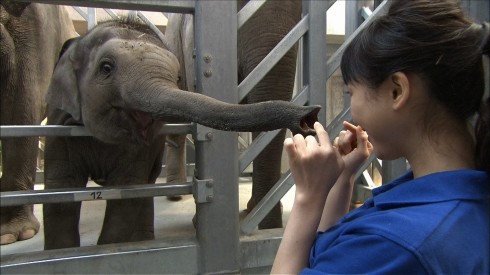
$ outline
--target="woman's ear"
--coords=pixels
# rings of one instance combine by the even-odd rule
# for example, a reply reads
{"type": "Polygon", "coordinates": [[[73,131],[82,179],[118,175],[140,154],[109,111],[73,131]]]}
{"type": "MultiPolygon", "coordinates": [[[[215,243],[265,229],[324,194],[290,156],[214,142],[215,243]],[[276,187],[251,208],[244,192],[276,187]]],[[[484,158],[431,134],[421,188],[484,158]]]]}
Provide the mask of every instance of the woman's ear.
{"type": "Polygon", "coordinates": [[[392,106],[394,110],[399,110],[404,107],[407,103],[410,97],[410,80],[406,73],[402,72],[396,72],[390,76],[390,80],[392,88],[392,106]]]}

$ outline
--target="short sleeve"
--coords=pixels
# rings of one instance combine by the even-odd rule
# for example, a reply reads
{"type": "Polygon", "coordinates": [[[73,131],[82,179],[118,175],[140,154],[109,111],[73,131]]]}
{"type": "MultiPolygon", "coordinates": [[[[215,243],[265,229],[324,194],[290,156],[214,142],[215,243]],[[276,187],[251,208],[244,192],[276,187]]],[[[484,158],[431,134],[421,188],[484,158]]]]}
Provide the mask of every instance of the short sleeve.
{"type": "Polygon", "coordinates": [[[413,251],[390,240],[382,236],[374,235],[343,235],[327,248],[320,245],[316,244],[312,251],[312,255],[310,258],[310,267],[303,270],[300,274],[401,274],[424,274],[428,273],[413,251]]]}

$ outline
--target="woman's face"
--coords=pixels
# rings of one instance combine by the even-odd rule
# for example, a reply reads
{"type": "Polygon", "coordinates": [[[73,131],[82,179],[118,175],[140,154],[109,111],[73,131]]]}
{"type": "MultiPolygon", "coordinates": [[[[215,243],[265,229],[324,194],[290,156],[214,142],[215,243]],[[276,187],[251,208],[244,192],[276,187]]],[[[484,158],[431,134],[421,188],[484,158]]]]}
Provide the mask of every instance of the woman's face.
{"type": "Polygon", "coordinates": [[[351,100],[351,112],[352,118],[356,124],[360,125],[369,135],[369,141],[374,145],[374,152],[379,159],[388,160],[399,158],[402,154],[397,149],[404,137],[403,130],[399,129],[400,126],[393,111],[392,104],[392,94],[388,83],[384,83],[378,88],[372,89],[361,83],[350,83],[348,87],[351,100]]]}

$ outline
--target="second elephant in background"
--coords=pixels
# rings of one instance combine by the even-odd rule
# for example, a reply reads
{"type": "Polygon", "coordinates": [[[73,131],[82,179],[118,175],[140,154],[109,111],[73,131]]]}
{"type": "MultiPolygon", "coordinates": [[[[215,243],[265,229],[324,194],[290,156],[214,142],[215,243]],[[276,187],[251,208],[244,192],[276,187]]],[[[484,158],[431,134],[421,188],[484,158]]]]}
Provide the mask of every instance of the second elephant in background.
{"type": "MultiPolygon", "coordinates": [[[[300,20],[302,11],[302,1],[267,1],[238,31],[238,80],[240,83],[300,20]]],[[[241,103],[246,104],[274,100],[290,101],[293,93],[296,67],[297,47],[293,47],[267,75],[261,80],[241,103]]],[[[178,58],[181,64],[181,89],[192,91],[194,84],[194,67],[192,55],[194,46],[193,21],[192,15],[171,14],[165,33],[169,41],[171,49],[178,58]]],[[[252,209],[265,195],[280,178],[282,149],[286,131],[284,128],[253,162],[253,181],[252,196],[247,205],[248,210],[252,209]]],[[[185,163],[185,136],[172,136],[168,137],[180,146],[167,146],[167,182],[186,182],[185,163]]],[[[258,226],[261,229],[282,227],[282,218],[281,207],[279,202],[258,226]]],[[[237,10],[243,8],[249,1],[237,0],[237,10]]],[[[254,140],[260,133],[253,131],[252,135],[254,140]]]]}

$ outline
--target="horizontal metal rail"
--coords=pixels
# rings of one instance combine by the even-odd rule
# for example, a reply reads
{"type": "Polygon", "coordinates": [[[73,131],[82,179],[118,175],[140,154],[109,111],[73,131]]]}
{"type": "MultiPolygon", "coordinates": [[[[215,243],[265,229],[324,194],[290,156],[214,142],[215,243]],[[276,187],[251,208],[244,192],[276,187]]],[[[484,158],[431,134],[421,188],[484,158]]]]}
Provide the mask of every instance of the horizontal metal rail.
{"type": "Polygon", "coordinates": [[[100,187],[87,187],[82,189],[70,188],[42,190],[20,191],[0,192],[0,205],[1,207],[31,204],[60,203],[88,201],[101,200],[124,199],[129,199],[146,197],[165,196],[172,196],[193,194],[193,182],[178,184],[149,184],[122,186],[100,187]]]}
{"type": "MultiPolygon", "coordinates": [[[[2,125],[0,128],[0,138],[13,137],[38,136],[93,136],[85,127],[81,126],[72,126],[50,125],[12,125],[8,126],[2,125]]],[[[182,134],[186,134],[194,132],[194,124],[165,124],[157,133],[157,135],[182,134]]]]}
{"type": "Polygon", "coordinates": [[[89,1],[75,0],[13,0],[16,2],[34,2],[46,4],[66,5],[73,6],[94,7],[133,10],[160,11],[179,13],[192,13],[195,9],[195,1],[191,0],[182,1],[180,0],[93,0],[89,1]]]}

